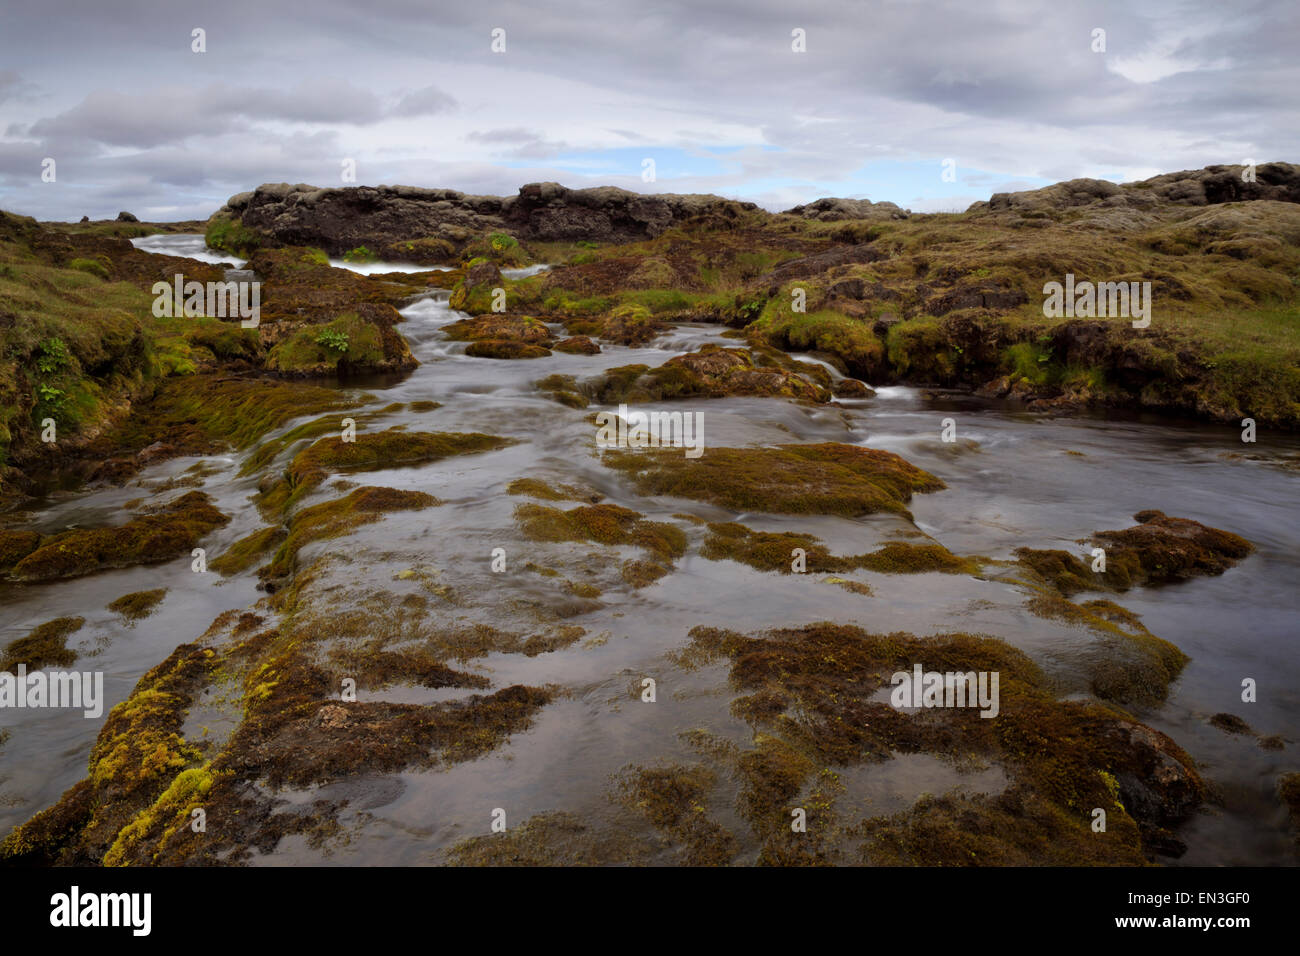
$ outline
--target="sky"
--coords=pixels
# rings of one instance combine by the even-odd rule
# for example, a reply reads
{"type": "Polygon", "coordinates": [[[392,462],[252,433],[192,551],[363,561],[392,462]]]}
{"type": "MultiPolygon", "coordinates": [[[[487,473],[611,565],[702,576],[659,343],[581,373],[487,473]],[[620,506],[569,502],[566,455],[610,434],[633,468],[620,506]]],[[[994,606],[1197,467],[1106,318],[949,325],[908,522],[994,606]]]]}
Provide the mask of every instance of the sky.
{"type": "Polygon", "coordinates": [[[510,196],[525,182],[556,181],[572,187],[614,185],[642,192],[708,192],[778,210],[826,196],[887,200],[917,211],[956,211],[988,196],[1085,176],[1123,182],[1220,163],[1300,161],[1300,4],[1293,0],[1087,2],[824,0],[639,0],[419,2],[412,0],[313,0],[309,3],[166,0],[50,0],[7,3],[0,13],[0,208],[48,220],[109,219],[122,210],[155,221],[207,218],[230,196],[268,182],[350,185],[404,184],[510,196]]]}

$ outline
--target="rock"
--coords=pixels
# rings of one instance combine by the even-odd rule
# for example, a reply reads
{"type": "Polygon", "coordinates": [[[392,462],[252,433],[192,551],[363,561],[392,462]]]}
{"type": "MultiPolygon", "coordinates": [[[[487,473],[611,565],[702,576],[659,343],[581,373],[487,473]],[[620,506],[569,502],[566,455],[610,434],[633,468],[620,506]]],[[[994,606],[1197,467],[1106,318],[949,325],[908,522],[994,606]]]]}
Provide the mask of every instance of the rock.
{"type": "Polygon", "coordinates": [[[173,457],[176,452],[175,446],[158,440],[137,453],[137,461],[142,467],[155,461],[173,457]]]}
{"type": "Polygon", "coordinates": [[[139,222],[138,218],[129,212],[121,211],[116,218],[116,221],[134,223],[139,222]]]}
{"type": "Polygon", "coordinates": [[[548,348],[515,340],[489,340],[472,341],[467,347],[465,354],[472,357],[513,360],[518,359],[531,359],[549,356],[551,352],[548,348]]]}
{"type": "Polygon", "coordinates": [[[90,222],[90,220],[88,216],[84,215],[83,216],[80,221],[80,223],[86,223],[90,222]]]}
{"type": "Polygon", "coordinates": [[[457,341],[514,341],[522,344],[548,346],[552,338],[549,328],[538,319],[528,316],[515,316],[504,314],[486,314],[452,323],[442,329],[449,339],[457,341]]]}
{"type": "Polygon", "coordinates": [[[480,286],[486,286],[494,288],[502,286],[503,278],[498,267],[495,263],[488,261],[475,264],[468,269],[465,275],[464,283],[467,290],[480,286]]]}
{"type": "Polygon", "coordinates": [[[859,200],[825,197],[808,204],[796,206],[788,210],[783,214],[821,221],[854,220],[870,220],[885,221],[910,218],[910,211],[902,208],[891,202],[874,202],[864,199],[859,200]]]}
{"type": "Polygon", "coordinates": [[[1144,831],[1144,836],[1179,824],[1199,806],[1205,795],[1204,785],[1190,764],[1190,760],[1170,738],[1151,728],[1135,722],[1116,720],[1108,731],[1109,742],[1122,749],[1127,757],[1127,767],[1116,774],[1122,803],[1144,831]]]}
{"type": "MultiPolygon", "coordinates": [[[[1180,205],[1201,206],[1260,199],[1300,203],[1300,166],[1288,163],[1266,163],[1256,167],[1254,181],[1243,180],[1244,166],[1215,166],[1160,175],[1144,181],[1120,185],[1096,179],[1077,179],[1026,192],[994,194],[987,202],[974,203],[967,211],[1012,212],[1029,216],[1048,217],[1072,210],[1083,209],[1127,213],[1150,209],[1161,201],[1180,205]]],[[[1141,228],[1149,221],[1138,215],[1127,220],[1131,228],[1141,228]]],[[[1103,220],[1108,224],[1121,224],[1126,218],[1106,215],[1103,220]]]]}
{"type": "Polygon", "coordinates": [[[401,242],[432,238],[459,244],[474,236],[505,230],[522,241],[585,240],[600,242],[627,242],[653,238],[671,226],[704,215],[732,216],[759,208],[753,203],[740,203],[712,195],[640,194],[612,187],[573,190],[553,182],[523,185],[515,197],[472,196],[452,190],[397,186],[322,188],[281,183],[260,185],[254,192],[234,195],[216,215],[236,218],[281,245],[315,245],[335,256],[362,245],[379,250],[401,242]]]}
{"type": "Polygon", "coordinates": [[[561,340],[553,346],[555,351],[576,354],[592,355],[601,353],[601,347],[587,336],[578,335],[561,340]]]}
{"type": "Polygon", "coordinates": [[[875,396],[875,391],[859,380],[845,377],[835,384],[833,392],[836,397],[845,398],[869,398],[875,396]]]}

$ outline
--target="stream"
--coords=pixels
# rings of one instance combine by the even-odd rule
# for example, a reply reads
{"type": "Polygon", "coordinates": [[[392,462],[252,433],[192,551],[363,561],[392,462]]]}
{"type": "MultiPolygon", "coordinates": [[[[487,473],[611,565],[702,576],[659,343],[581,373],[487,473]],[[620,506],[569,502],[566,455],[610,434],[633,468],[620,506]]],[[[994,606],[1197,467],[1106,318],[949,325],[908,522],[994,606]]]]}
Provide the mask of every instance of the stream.
{"type": "MultiPolygon", "coordinates": [[[[734,345],[721,325],[679,325],[644,349],[602,343],[602,353],[513,361],[470,358],[440,330],[465,315],[449,309],[446,292],[434,292],[403,308],[401,331],[421,366],[409,375],[336,386],[374,399],[351,414],[376,413],[368,427],[501,434],[520,443],[497,451],[365,474],[359,482],[433,493],[443,505],[387,519],[303,549],[302,563],[326,551],[339,555],[328,571],[348,597],[369,584],[398,591],[402,571],[419,567],[475,597],[444,612],[457,620],[519,630],[519,607],[559,608],[554,586],[522,570],[527,562],[586,561],[604,589],[599,599],[557,613],[588,632],[585,640],[537,657],[496,653],[454,666],[490,677],[494,689],[514,683],[559,685],[567,692],[542,710],[532,726],[486,756],[446,768],[358,778],[280,795],[291,802],[347,798],[341,821],[350,838],[325,854],[289,836],[261,863],[438,864],[452,844],[485,831],[493,808],[506,808],[511,825],[557,808],[597,821],[610,819],[609,776],[628,764],[699,759],[678,735],[697,727],[746,745],[753,731],[729,713],[724,664],[684,672],[668,659],[697,624],[750,632],[824,620],[920,635],[961,631],[997,635],[1066,679],[1096,637],[1085,630],[1029,613],[1023,587],[960,575],[855,573],[876,592],[868,597],[828,584],[817,575],[779,575],[700,557],[696,539],[673,573],[639,590],[607,582],[609,557],[590,543],[539,544],[520,538],[505,485],[519,476],[585,485],[652,520],[683,524],[674,514],[741,522],[757,530],[811,532],[836,554],[861,554],[913,530],[905,517],[885,513],[854,519],[827,516],[740,514],[700,502],[640,496],[594,455],[590,414],[553,402],[532,383],[554,373],[583,377],[632,362],[654,366],[707,343],[734,345]],[[647,674],[658,680],[658,704],[643,706],[626,689],[647,674]],[[487,567],[494,547],[506,548],[510,573],[493,575],[487,567]],[[380,411],[392,403],[441,402],[432,412],[380,411]]],[[[1134,512],[1153,508],[1245,536],[1258,550],[1224,575],[1126,592],[1114,599],[1192,658],[1161,707],[1134,713],[1187,749],[1218,795],[1178,831],[1188,850],[1173,865],[1288,865],[1295,861],[1285,810],[1274,794],[1278,774],[1297,769],[1295,749],[1300,743],[1300,588],[1300,437],[1261,434],[1259,444],[1244,445],[1236,428],[1132,415],[1053,417],[969,395],[884,386],[872,397],[816,406],[769,398],[687,400],[654,407],[703,414],[704,448],[837,441],[892,451],[944,480],[948,490],[913,497],[914,525],[957,554],[1009,560],[1019,546],[1087,552],[1077,541],[1100,530],[1130,527],[1134,512]],[[1252,736],[1227,734],[1207,722],[1218,711],[1240,715],[1261,735],[1282,734],[1286,749],[1265,751],[1252,736]],[[1241,702],[1241,680],[1258,682],[1258,702],[1241,702]],[[957,442],[939,440],[944,418],[956,420],[957,442]]],[[[191,573],[188,558],[44,585],[0,584],[0,639],[7,643],[54,616],[83,616],[87,622],[68,643],[82,655],[75,667],[105,672],[106,713],[179,644],[197,639],[217,615],[261,600],[254,570],[230,577],[191,573]],[[163,587],[169,591],[155,613],[131,626],[105,607],[124,593],[163,587]]],[[[0,834],[49,805],[85,775],[89,751],[103,723],[69,711],[0,710],[0,834]]],[[[212,466],[201,488],[232,521],[202,541],[210,558],[264,524],[250,501],[259,477],[237,475],[248,451],[205,459],[181,458],[149,466],[125,487],[56,494],[34,505],[23,524],[40,530],[124,522],[126,502],[175,494],[152,489],[203,460],[212,466]]],[[[845,805],[870,815],[905,809],[921,792],[994,792],[1006,782],[997,768],[960,772],[934,757],[915,755],[844,771],[845,805]]],[[[134,240],[142,250],[243,264],[205,249],[200,236],[164,235],[134,240]]],[[[757,852],[732,802],[721,798],[710,811],[742,840],[741,863],[757,852]]],[[[470,691],[391,686],[379,698],[411,702],[454,698],[470,691]]],[[[333,263],[365,273],[428,270],[423,266],[333,263]]],[[[323,485],[307,503],[338,495],[323,485]]],[[[208,733],[230,732],[216,717],[208,733]]]]}

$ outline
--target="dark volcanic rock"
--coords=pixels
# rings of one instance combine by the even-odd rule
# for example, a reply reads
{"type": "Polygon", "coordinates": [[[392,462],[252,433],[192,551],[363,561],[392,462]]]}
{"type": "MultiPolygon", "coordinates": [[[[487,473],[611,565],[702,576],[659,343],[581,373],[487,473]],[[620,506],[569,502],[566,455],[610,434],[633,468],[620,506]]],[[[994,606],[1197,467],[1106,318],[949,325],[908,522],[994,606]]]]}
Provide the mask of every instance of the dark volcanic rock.
{"type": "Polygon", "coordinates": [[[853,220],[889,220],[906,219],[910,217],[910,211],[902,208],[891,202],[873,202],[865,199],[859,200],[825,197],[808,204],[795,206],[784,213],[822,221],[853,220]]]}
{"type": "Polygon", "coordinates": [[[703,215],[732,216],[758,207],[710,195],[640,194],[613,187],[572,190],[553,182],[523,185],[516,197],[471,196],[453,190],[395,186],[324,188],[280,183],[262,185],[253,191],[233,196],[217,215],[239,217],[244,224],[283,244],[318,246],[335,255],[357,247],[382,248],[399,241],[432,238],[459,243],[488,232],[505,231],[521,239],[552,240],[582,239],[603,242],[635,241],[655,237],[674,224],[703,215]]]}
{"type": "Polygon", "coordinates": [[[132,214],[126,211],[121,211],[116,218],[116,221],[121,222],[127,222],[134,223],[139,222],[138,218],[132,214]]]}
{"type": "Polygon", "coordinates": [[[1300,203],[1300,165],[1279,162],[1257,165],[1253,182],[1243,179],[1244,166],[1215,166],[1160,175],[1144,181],[1120,185],[1096,179],[1075,179],[1032,191],[994,194],[989,201],[972,204],[970,210],[1013,211],[1023,214],[1038,214],[1094,205],[1105,208],[1150,209],[1161,201],[1180,205],[1201,206],[1239,201],[1260,199],[1300,203]]]}

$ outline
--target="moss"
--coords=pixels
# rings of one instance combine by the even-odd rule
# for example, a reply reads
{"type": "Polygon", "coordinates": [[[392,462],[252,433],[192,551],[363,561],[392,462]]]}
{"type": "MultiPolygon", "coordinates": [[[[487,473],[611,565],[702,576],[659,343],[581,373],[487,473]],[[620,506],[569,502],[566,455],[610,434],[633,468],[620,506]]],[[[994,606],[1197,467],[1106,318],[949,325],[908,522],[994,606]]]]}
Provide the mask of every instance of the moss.
{"type": "Polygon", "coordinates": [[[1159,511],[1147,510],[1134,515],[1137,526],[1120,531],[1101,531],[1095,537],[1107,550],[1108,572],[1113,560],[1136,562],[1143,582],[1152,583],[1181,580],[1195,576],[1220,574],[1254,551],[1254,546],[1243,537],[1187,519],[1171,517],[1159,511]]]}
{"type": "Polygon", "coordinates": [[[620,567],[620,575],[624,582],[634,589],[638,589],[649,585],[672,572],[672,563],[660,563],[655,561],[639,560],[627,560],[620,567]]]}
{"type": "Polygon", "coordinates": [[[273,526],[258,530],[238,540],[219,556],[208,562],[209,568],[225,576],[236,574],[245,570],[270,549],[284,540],[288,532],[281,526],[273,526]]]}
{"type": "Polygon", "coordinates": [[[441,331],[452,341],[485,342],[515,342],[521,344],[541,346],[549,345],[552,337],[549,328],[540,320],[530,316],[521,316],[498,313],[490,313],[457,321],[444,326],[441,331]]]}
{"type": "Polygon", "coordinates": [[[739,846],[736,837],[711,818],[705,802],[716,783],[716,776],[705,766],[686,767],[671,765],[655,767],[630,766],[615,777],[615,792],[620,803],[646,818],[651,824],[681,843],[680,862],[689,866],[709,866],[726,865],[738,852],[739,846]]]}
{"type": "Polygon", "coordinates": [[[186,553],[211,531],[228,523],[229,519],[215,508],[205,493],[192,491],[162,506],[139,515],[121,526],[66,531],[42,538],[40,545],[12,567],[8,575],[15,580],[40,581],[84,576],[104,569],[162,562],[186,553]]]}
{"type": "Polygon", "coordinates": [[[579,501],[591,503],[597,503],[602,496],[593,490],[569,484],[553,485],[535,478],[520,478],[512,480],[507,486],[506,493],[512,495],[521,495],[549,501],[579,501]]]}
{"type": "Polygon", "coordinates": [[[1081,560],[1065,551],[1022,548],[1016,552],[1019,563],[1066,597],[1087,590],[1107,590],[1122,591],[1141,585],[1159,584],[1200,575],[1219,575],[1254,551],[1253,545],[1239,536],[1186,519],[1170,517],[1158,511],[1143,511],[1134,516],[1139,525],[1120,531],[1099,531],[1091,542],[1104,548],[1106,553],[1106,571],[1094,572],[1081,560]]]}
{"type": "Polygon", "coordinates": [[[31,672],[48,666],[67,667],[75,662],[78,655],[66,647],[67,638],[84,626],[84,617],[60,617],[46,622],[36,627],[26,636],[10,642],[5,648],[3,660],[0,660],[0,671],[13,673],[21,663],[31,672]]]}
{"type": "Polygon", "coordinates": [[[107,280],[111,278],[107,265],[102,261],[97,259],[73,258],[68,263],[68,267],[97,276],[102,279],[107,280]]]}
{"type": "Polygon", "coordinates": [[[385,514],[396,511],[416,510],[440,504],[437,499],[427,493],[369,486],[359,488],[342,498],[305,508],[294,515],[290,522],[288,533],[267,567],[259,572],[263,578],[274,580],[287,577],[295,569],[298,550],[310,543],[347,534],[361,525],[376,522],[385,514]]]}
{"type": "Polygon", "coordinates": [[[542,391],[549,392],[554,400],[569,407],[581,409],[587,407],[589,400],[587,396],[583,394],[575,377],[566,375],[554,374],[535,382],[536,387],[542,391]]]}
{"type": "Polygon", "coordinates": [[[686,535],[674,525],[644,520],[636,511],[609,504],[581,506],[567,511],[526,502],[516,507],[515,516],[527,538],[538,541],[593,541],[607,545],[628,545],[643,548],[661,561],[669,563],[686,552],[686,535]]]}
{"type": "Polygon", "coordinates": [[[464,354],[472,357],[511,360],[541,358],[551,355],[550,350],[542,346],[506,340],[482,340],[469,343],[464,354]]]}
{"type": "Polygon", "coordinates": [[[426,649],[391,651],[383,650],[381,641],[372,641],[365,645],[335,654],[333,660],[338,671],[356,680],[359,688],[383,688],[396,683],[409,684],[432,688],[452,687],[482,689],[491,685],[489,679],[481,675],[452,669],[440,661],[426,649]]]}
{"type": "Polygon", "coordinates": [[[875,819],[862,825],[863,851],[869,861],[898,863],[1055,862],[1141,862],[1147,841],[1155,844],[1204,797],[1204,788],[1187,755],[1163,736],[1093,703],[1055,700],[1046,677],[1023,653],[996,639],[958,633],[920,639],[904,633],[873,635],[853,627],[825,623],[749,636],[697,627],[678,663],[691,668],[719,658],[729,659],[731,685],[744,695],[733,701],[732,712],[756,726],[755,748],[740,755],[738,766],[745,782],[741,809],[779,857],[790,804],[817,768],[889,759],[893,753],[927,752],[950,758],[996,760],[1013,779],[1009,789],[996,797],[974,799],[971,834],[956,840],[966,816],[951,802],[922,802],[900,817],[875,819]],[[938,672],[999,672],[1000,710],[996,719],[982,719],[975,708],[938,708],[910,715],[876,698],[895,671],[910,672],[913,662],[938,672]],[[1107,840],[1096,840],[1089,830],[1092,807],[1111,807],[1107,840]],[[1120,781],[1123,805],[1112,794],[1103,772],[1120,781]]]}
{"type": "Polygon", "coordinates": [[[0,529],[0,573],[7,571],[38,547],[42,539],[42,535],[38,532],[9,529],[0,529]]]}
{"type": "Polygon", "coordinates": [[[943,482],[892,453],[834,443],[758,449],[709,448],[701,458],[692,461],[672,450],[607,451],[602,460],[607,465],[631,475],[640,494],[677,496],[705,501],[736,510],[787,513],[816,513],[855,516],[882,511],[904,512],[913,492],[943,489],[943,482]]]}
{"type": "Polygon", "coordinates": [[[121,830],[103,860],[104,866],[118,866],[126,864],[146,837],[166,834],[190,823],[192,809],[199,807],[215,781],[207,765],[182,770],[156,801],[121,830]]]}
{"type": "Polygon", "coordinates": [[[150,616],[167,593],[167,588],[160,588],[130,593],[119,598],[107,605],[108,609],[120,615],[127,621],[134,622],[150,616]]]}
{"type": "Polygon", "coordinates": [[[1028,606],[1033,613],[1091,629],[1100,637],[1087,659],[1092,692],[1102,699],[1124,704],[1155,706],[1166,699],[1170,686],[1190,660],[1179,648],[1149,631],[1135,614],[1108,600],[1095,600],[1079,605],[1050,592],[1043,592],[1030,599],[1028,606]]]}
{"type": "Polygon", "coordinates": [[[805,550],[807,570],[813,572],[829,570],[840,567],[839,560],[824,547],[816,543],[820,540],[810,535],[788,532],[756,532],[736,522],[708,524],[709,534],[700,549],[701,556],[710,560],[734,560],[764,571],[792,572],[793,550],[799,548],[805,550]]]}
{"type": "Polygon", "coordinates": [[[472,454],[499,449],[517,443],[511,439],[479,433],[454,433],[408,432],[394,428],[385,431],[357,433],[354,441],[346,442],[337,436],[320,439],[295,457],[289,470],[300,478],[320,471],[369,471],[427,463],[458,455],[472,454]]]}
{"type": "Polygon", "coordinates": [[[1289,773],[1280,777],[1278,781],[1278,793],[1289,814],[1292,827],[1295,832],[1296,842],[1300,847],[1300,773],[1289,773]]]}
{"type": "Polygon", "coordinates": [[[272,348],[266,358],[266,369],[280,373],[298,375],[327,375],[343,370],[358,371],[383,367],[388,357],[381,328],[354,312],[344,314],[324,325],[313,325],[292,333],[272,348]]]}
{"type": "Polygon", "coordinates": [[[448,852],[448,861],[452,866],[529,867],[631,865],[644,862],[656,849],[653,845],[622,830],[595,829],[580,815],[556,811],[536,815],[519,825],[511,825],[505,832],[468,838],[454,845],[448,852]]]}
{"type": "Polygon", "coordinates": [[[957,557],[940,544],[935,543],[918,545],[905,542],[889,542],[875,552],[849,559],[853,567],[885,573],[916,573],[935,572],[968,574],[973,575],[979,573],[980,566],[974,559],[957,557]]]}
{"type": "Polygon", "coordinates": [[[166,382],[146,406],[109,439],[114,447],[136,449],[161,441],[174,446],[177,454],[201,454],[220,449],[226,442],[241,449],[296,417],[354,408],[361,402],[336,390],[299,382],[292,383],[261,378],[199,375],[166,382]]]}

